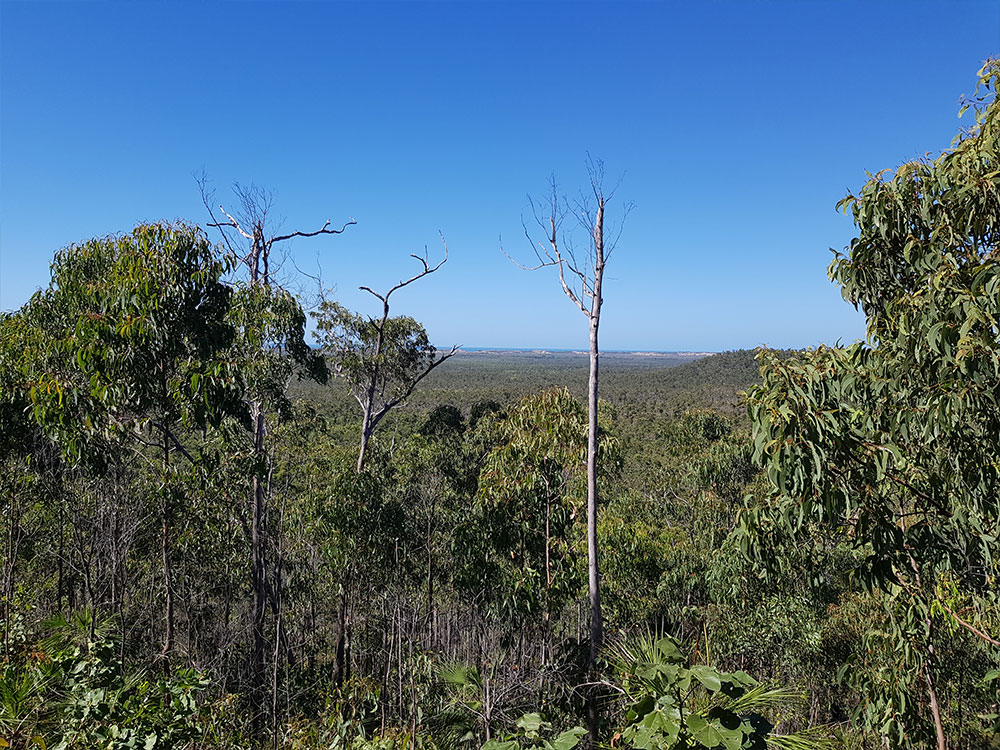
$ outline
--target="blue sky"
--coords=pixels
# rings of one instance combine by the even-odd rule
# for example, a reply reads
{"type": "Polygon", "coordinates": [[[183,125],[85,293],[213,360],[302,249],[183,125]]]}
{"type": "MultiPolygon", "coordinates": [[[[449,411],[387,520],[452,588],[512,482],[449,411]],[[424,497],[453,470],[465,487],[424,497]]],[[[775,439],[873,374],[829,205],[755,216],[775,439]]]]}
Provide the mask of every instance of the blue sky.
{"type": "Polygon", "coordinates": [[[166,217],[206,221],[193,174],[205,170],[225,203],[234,180],[271,189],[285,229],[312,229],[353,216],[359,223],[339,237],[297,241],[290,248],[300,268],[321,274],[346,306],[374,311],[357,286],[387,287],[413,270],[410,252],[440,253],[439,231],[447,238],[451,258],[438,274],[399,293],[394,311],[419,318],[437,345],[585,348],[586,320],[562,295],[553,273],[520,271],[501,255],[498,245],[526,261],[531,253],[520,227],[528,195],[544,195],[551,174],[572,199],[586,183],[586,153],[602,159],[612,180],[624,175],[617,197],[635,204],[607,273],[601,343],[606,349],[715,350],[765,345],[797,347],[862,337],[863,322],[825,277],[831,248],[843,248],[853,235],[850,220],[834,212],[835,202],[872,172],[947,147],[958,128],[959,98],[972,91],[981,61],[1000,52],[1000,2],[938,2],[460,3],[69,3],[0,1],[0,309],[17,308],[46,281],[52,253],[69,243],[166,217]]]}

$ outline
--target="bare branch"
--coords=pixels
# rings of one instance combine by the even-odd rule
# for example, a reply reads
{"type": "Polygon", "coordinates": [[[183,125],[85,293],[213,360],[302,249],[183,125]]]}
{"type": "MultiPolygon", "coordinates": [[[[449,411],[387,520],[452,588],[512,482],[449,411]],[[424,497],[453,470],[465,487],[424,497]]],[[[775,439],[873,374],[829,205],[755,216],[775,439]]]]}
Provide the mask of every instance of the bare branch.
{"type": "Polygon", "coordinates": [[[307,232],[297,231],[289,234],[273,237],[268,241],[271,243],[280,242],[297,237],[312,237],[324,234],[339,234],[344,232],[349,226],[356,225],[357,221],[353,217],[349,217],[349,220],[339,229],[334,228],[332,229],[328,228],[332,221],[328,219],[321,229],[314,232],[307,232]]]}
{"type": "Polygon", "coordinates": [[[201,175],[194,176],[197,184],[198,184],[203,203],[212,221],[206,226],[218,228],[219,232],[228,251],[233,257],[237,256],[236,251],[232,244],[228,235],[222,228],[224,226],[217,221],[213,210],[211,206],[211,202],[214,198],[214,190],[208,188],[208,180],[207,176],[203,171],[201,175]]]}
{"type": "MultiPolygon", "coordinates": [[[[547,260],[542,260],[542,256],[536,248],[535,252],[536,256],[539,260],[539,264],[534,266],[524,266],[504,250],[501,236],[500,241],[500,252],[513,264],[522,270],[531,271],[538,270],[542,268],[555,265],[556,263],[555,259],[547,260]]],[[[531,242],[530,236],[525,227],[525,234],[531,242]]]]}
{"type": "Polygon", "coordinates": [[[963,627],[978,637],[995,646],[1000,646],[1000,641],[991,637],[985,632],[970,623],[966,621],[953,611],[949,605],[935,592],[935,597],[940,605],[963,627]]]}
{"type": "Polygon", "coordinates": [[[369,287],[362,285],[359,289],[370,293],[384,303],[386,302],[386,298],[369,287]]]}
{"type": "Polygon", "coordinates": [[[161,430],[171,441],[180,453],[193,465],[197,465],[197,461],[179,441],[172,431],[164,426],[161,422],[151,422],[156,428],[161,430]]]}
{"type": "Polygon", "coordinates": [[[620,219],[617,224],[617,227],[612,230],[614,237],[611,242],[605,242],[605,260],[609,259],[616,248],[623,231],[625,222],[635,205],[632,201],[623,206],[620,219]]]}
{"type": "Polygon", "coordinates": [[[427,252],[425,247],[425,253],[422,257],[412,253],[411,256],[420,262],[423,266],[423,270],[407,280],[399,282],[394,286],[383,296],[375,295],[381,299],[388,305],[388,300],[392,293],[438,270],[448,259],[448,251],[447,244],[442,236],[442,242],[444,243],[445,253],[444,258],[434,266],[430,268],[427,258],[427,252]]]}
{"type": "Polygon", "coordinates": [[[554,176],[550,180],[550,205],[548,216],[542,217],[534,200],[528,195],[529,205],[535,222],[545,234],[545,243],[533,239],[522,215],[522,228],[538,261],[538,265],[526,266],[517,261],[505,251],[501,243],[500,252],[520,269],[532,271],[551,266],[558,266],[560,283],[564,293],[588,318],[590,314],[580,299],[590,295],[587,275],[580,271],[571,252],[569,258],[564,256],[559,244],[559,234],[565,214],[560,210],[559,205],[557,185],[554,176]],[[566,268],[581,281],[581,293],[577,294],[566,280],[566,268]]]}
{"type": "Polygon", "coordinates": [[[241,226],[238,221],[225,210],[221,203],[218,209],[231,221],[221,224],[217,224],[214,226],[230,226],[236,229],[243,237],[252,241],[254,238],[252,234],[248,234],[241,226]]]}
{"type": "Polygon", "coordinates": [[[413,392],[418,384],[432,371],[441,364],[456,354],[460,350],[460,345],[456,344],[451,350],[431,362],[423,371],[410,381],[405,391],[400,395],[385,403],[379,411],[372,417],[371,428],[373,430],[387,413],[392,409],[406,401],[413,392]]]}

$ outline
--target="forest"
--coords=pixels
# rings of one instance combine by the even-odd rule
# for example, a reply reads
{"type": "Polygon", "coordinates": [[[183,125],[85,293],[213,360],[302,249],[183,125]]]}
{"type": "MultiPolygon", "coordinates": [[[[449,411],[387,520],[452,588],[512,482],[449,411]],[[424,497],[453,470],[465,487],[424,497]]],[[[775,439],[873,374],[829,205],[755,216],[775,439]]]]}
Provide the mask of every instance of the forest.
{"type": "Polygon", "coordinates": [[[577,265],[557,236],[558,197],[540,208],[545,235],[539,263],[589,321],[592,351],[588,354],[487,354],[435,348],[421,322],[401,314],[408,285],[448,271],[447,255],[414,255],[413,273],[389,290],[367,289],[385,314],[369,318],[327,296],[314,302],[297,296],[273,266],[283,241],[349,232],[353,222],[279,234],[264,190],[239,187],[232,208],[203,188],[207,213],[201,224],[164,221],[66,246],[52,259],[50,283],[16,311],[0,314],[0,649],[0,747],[52,750],[262,748],[312,750],[458,750],[924,748],[1000,748],[1000,256],[999,62],[991,61],[967,105],[974,122],[939,154],[876,173],[838,205],[854,222],[856,236],[829,266],[829,278],[867,319],[866,341],[794,351],[758,350],[673,358],[604,353],[596,370],[606,195],[594,170],[589,265],[577,265]]]}

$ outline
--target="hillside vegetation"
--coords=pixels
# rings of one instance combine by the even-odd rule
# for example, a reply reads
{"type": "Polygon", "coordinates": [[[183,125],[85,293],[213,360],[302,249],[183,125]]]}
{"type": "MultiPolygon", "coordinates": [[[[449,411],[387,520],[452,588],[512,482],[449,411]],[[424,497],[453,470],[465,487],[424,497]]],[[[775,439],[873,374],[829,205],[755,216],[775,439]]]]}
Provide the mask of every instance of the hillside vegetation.
{"type": "Polygon", "coordinates": [[[575,354],[467,354],[436,350],[419,321],[389,311],[390,294],[443,267],[421,256],[414,277],[375,295],[384,305],[382,318],[369,319],[326,299],[313,314],[320,349],[310,347],[302,303],[271,276],[270,248],[295,236],[342,233],[349,226],[276,236],[251,192],[242,193],[244,214],[208,224],[226,237],[225,252],[193,224],[159,223],[65,247],[53,258],[51,282],[18,311],[0,315],[0,747],[68,750],[282,748],[302,750],[572,750],[578,746],[670,750],[990,748],[1000,743],[1000,396],[1000,158],[999,63],[982,70],[974,125],[945,154],[874,175],[843,202],[858,235],[829,268],[831,278],[868,320],[866,341],[797,351],[732,351],[691,360],[611,353],[603,358],[600,400],[586,403],[588,359],[575,354]]]}

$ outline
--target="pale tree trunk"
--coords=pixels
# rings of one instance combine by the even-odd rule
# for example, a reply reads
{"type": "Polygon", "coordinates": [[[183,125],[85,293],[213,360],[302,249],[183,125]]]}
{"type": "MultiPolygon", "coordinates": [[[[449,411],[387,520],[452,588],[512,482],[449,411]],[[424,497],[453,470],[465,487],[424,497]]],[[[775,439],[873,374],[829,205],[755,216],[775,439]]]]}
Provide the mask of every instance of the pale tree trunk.
{"type": "Polygon", "coordinates": [[[929,705],[935,726],[937,750],[947,750],[947,741],[945,736],[938,698],[932,676],[936,661],[933,634],[933,622],[929,604],[927,610],[926,626],[928,630],[928,641],[926,649],[927,655],[927,661],[924,665],[923,672],[928,691],[929,705]]]}
{"type": "MultiPolygon", "coordinates": [[[[598,196],[597,212],[594,224],[594,269],[591,306],[589,314],[589,349],[590,365],[588,389],[587,514],[588,575],[591,622],[589,665],[592,683],[597,681],[596,662],[603,638],[603,621],[601,608],[599,563],[597,541],[597,512],[598,506],[597,457],[599,371],[599,350],[598,337],[602,299],[602,285],[604,265],[603,225],[604,213],[604,201],[602,196],[598,196]]],[[[591,688],[587,703],[589,746],[595,748],[598,744],[599,715],[598,710],[598,697],[591,688]]]]}
{"type": "Polygon", "coordinates": [[[925,667],[924,674],[928,689],[929,701],[931,711],[935,726],[936,736],[937,750],[947,750],[947,743],[944,731],[943,724],[936,692],[929,669],[925,667]]]}
{"type": "MultiPolygon", "coordinates": [[[[590,645],[588,663],[591,685],[586,692],[586,706],[589,734],[588,745],[595,748],[598,743],[598,696],[596,690],[598,679],[596,665],[603,638],[603,622],[600,593],[600,576],[597,537],[597,522],[599,499],[597,477],[599,371],[599,328],[602,305],[602,287],[605,264],[616,244],[615,238],[606,246],[604,232],[605,207],[613,192],[606,194],[603,189],[603,164],[599,161],[588,160],[593,196],[596,201],[596,212],[592,213],[585,203],[579,206],[581,212],[576,216],[590,231],[590,250],[586,266],[579,265],[571,249],[567,254],[560,246],[560,227],[567,213],[560,210],[556,184],[552,181],[551,212],[545,220],[535,213],[535,220],[547,235],[545,242],[531,243],[539,264],[531,268],[517,264],[527,271],[555,265],[558,271],[560,284],[565,294],[588,319],[589,327],[588,436],[587,453],[587,520],[588,588],[590,615],[590,645]]],[[[626,217],[630,209],[628,205],[624,212],[626,217]]]]}
{"type": "Polygon", "coordinates": [[[388,295],[383,300],[384,310],[383,315],[378,325],[375,345],[372,359],[373,369],[364,393],[364,398],[362,402],[363,416],[361,434],[361,439],[357,464],[357,473],[362,473],[367,448],[373,429],[373,415],[376,390],[378,383],[378,368],[384,341],[384,328],[389,315],[388,295]]]}
{"type": "Polygon", "coordinates": [[[597,542],[597,509],[598,503],[597,472],[597,412],[599,371],[598,330],[599,318],[595,317],[590,320],[590,370],[588,390],[588,435],[587,480],[588,489],[587,510],[588,583],[591,620],[590,665],[594,666],[603,636],[603,623],[601,607],[599,566],[597,542]]]}
{"type": "Polygon", "coordinates": [[[599,198],[594,229],[594,279],[591,311],[589,317],[589,338],[590,366],[588,390],[588,440],[587,473],[588,490],[587,525],[589,592],[591,611],[591,638],[590,661],[594,665],[603,638],[603,625],[599,585],[600,581],[597,542],[597,510],[598,504],[597,461],[598,404],[599,382],[599,352],[598,335],[602,302],[602,286],[604,266],[604,250],[603,233],[604,203],[603,198],[599,198]]]}

